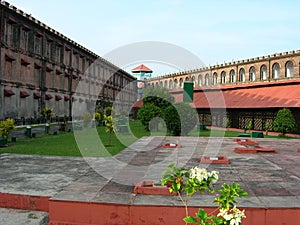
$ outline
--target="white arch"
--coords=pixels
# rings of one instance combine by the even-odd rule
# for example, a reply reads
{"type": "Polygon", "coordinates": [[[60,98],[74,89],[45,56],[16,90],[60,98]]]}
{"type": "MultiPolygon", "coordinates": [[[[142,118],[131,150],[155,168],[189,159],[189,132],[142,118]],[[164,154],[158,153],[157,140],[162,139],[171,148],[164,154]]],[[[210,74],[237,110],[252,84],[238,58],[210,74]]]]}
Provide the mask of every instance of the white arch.
{"type": "Polygon", "coordinates": [[[239,82],[245,82],[245,69],[243,68],[242,67],[239,71],[239,82]]]}
{"type": "Polygon", "coordinates": [[[256,71],[254,66],[252,66],[249,71],[249,81],[255,81],[256,79],[256,71]]]}
{"type": "Polygon", "coordinates": [[[274,63],[272,67],[272,77],[273,79],[277,79],[280,78],[280,67],[279,63],[274,63]]]}
{"type": "Polygon", "coordinates": [[[229,77],[229,81],[230,83],[234,83],[235,81],[235,72],[232,68],[230,71],[229,77]]]}
{"type": "Polygon", "coordinates": [[[227,72],[223,71],[221,73],[221,84],[226,84],[226,73],[227,72]]]}
{"type": "Polygon", "coordinates": [[[287,78],[295,76],[294,75],[294,66],[292,61],[287,61],[286,65],[285,66],[286,72],[286,76],[287,78]]]}

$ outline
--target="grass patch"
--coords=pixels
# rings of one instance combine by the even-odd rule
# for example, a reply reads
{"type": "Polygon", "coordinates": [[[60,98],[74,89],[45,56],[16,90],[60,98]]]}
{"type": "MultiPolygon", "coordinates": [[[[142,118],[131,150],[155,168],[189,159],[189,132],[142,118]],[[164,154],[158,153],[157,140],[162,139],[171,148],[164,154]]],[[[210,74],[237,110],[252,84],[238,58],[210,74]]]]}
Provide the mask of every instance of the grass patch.
{"type": "MultiPolygon", "coordinates": [[[[101,126],[96,129],[83,129],[82,131],[59,133],[56,135],[51,134],[45,135],[38,134],[35,138],[18,138],[15,143],[9,142],[9,147],[0,148],[0,154],[4,153],[23,154],[30,154],[54,156],[67,156],[82,157],[83,154],[86,157],[110,157],[111,155],[115,155],[139,139],[144,136],[165,136],[166,132],[161,129],[159,131],[150,133],[148,130],[147,132],[139,121],[129,121],[129,133],[119,133],[112,135],[111,146],[109,142],[109,134],[105,131],[105,127],[101,126]],[[79,142],[80,149],[77,147],[79,142]]],[[[212,130],[208,129],[199,132],[195,127],[189,134],[189,136],[199,137],[236,137],[242,132],[225,130],[212,130]]],[[[289,139],[293,137],[267,135],[265,138],[282,138],[289,139]]]]}

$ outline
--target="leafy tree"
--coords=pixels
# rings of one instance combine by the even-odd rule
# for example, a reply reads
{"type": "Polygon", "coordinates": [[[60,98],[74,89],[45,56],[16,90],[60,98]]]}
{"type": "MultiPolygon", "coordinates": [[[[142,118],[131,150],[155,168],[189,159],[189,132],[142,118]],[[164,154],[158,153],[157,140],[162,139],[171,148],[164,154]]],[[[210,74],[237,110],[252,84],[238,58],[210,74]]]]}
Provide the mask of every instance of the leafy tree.
{"type": "Polygon", "coordinates": [[[102,121],[103,121],[104,117],[104,113],[102,109],[98,108],[100,109],[97,109],[94,115],[94,117],[98,124],[98,126],[100,126],[102,121]]]}
{"type": "MultiPolygon", "coordinates": [[[[149,124],[152,119],[156,117],[161,117],[162,113],[162,110],[158,107],[152,104],[144,104],[138,111],[138,115],[137,113],[138,118],[144,126],[147,131],[151,130],[150,129],[149,124]]],[[[152,124],[154,125],[153,129],[157,129],[158,124],[152,124]]]]}
{"type": "Polygon", "coordinates": [[[102,109],[104,112],[104,109],[108,107],[112,107],[113,104],[107,96],[100,96],[96,102],[96,112],[98,109],[102,109]]]}
{"type": "Polygon", "coordinates": [[[252,121],[249,121],[247,124],[247,128],[249,132],[250,134],[250,132],[253,128],[252,121]]]}
{"type": "Polygon", "coordinates": [[[49,122],[51,118],[54,114],[54,113],[52,109],[48,107],[45,107],[41,112],[41,117],[47,121],[48,122],[49,122]]]}
{"type": "Polygon", "coordinates": [[[115,111],[112,107],[108,106],[110,107],[106,107],[105,111],[105,115],[108,116],[112,116],[110,115],[114,116],[115,115],[115,111]]]}
{"type": "Polygon", "coordinates": [[[0,134],[4,139],[8,140],[10,132],[14,130],[15,129],[14,120],[9,118],[4,121],[1,121],[0,124],[0,134]]]}
{"type": "Polygon", "coordinates": [[[187,135],[196,125],[198,121],[198,115],[196,111],[188,104],[183,102],[179,102],[169,106],[165,111],[164,109],[164,119],[166,123],[168,131],[174,135],[176,136],[183,135],[187,135]]]}
{"type": "Polygon", "coordinates": [[[230,128],[232,123],[232,122],[228,117],[226,120],[226,128],[230,128]]]}
{"type": "Polygon", "coordinates": [[[83,119],[84,127],[87,127],[91,121],[92,120],[92,116],[89,112],[85,112],[83,116],[83,119]]]}
{"type": "Polygon", "coordinates": [[[268,131],[270,130],[270,124],[267,120],[264,125],[265,131],[266,131],[266,135],[268,135],[268,131]]]}
{"type": "Polygon", "coordinates": [[[109,144],[107,145],[111,146],[111,144],[112,134],[117,131],[117,120],[115,119],[111,116],[104,115],[105,126],[106,128],[106,132],[109,133],[109,144]]]}
{"type": "Polygon", "coordinates": [[[173,103],[174,103],[174,97],[166,88],[162,87],[148,87],[144,90],[143,99],[143,103],[146,104],[152,104],[162,109],[165,109],[173,103]]]}
{"type": "Polygon", "coordinates": [[[284,135],[285,133],[295,131],[296,129],[296,122],[294,117],[290,110],[286,108],[282,108],[284,109],[279,110],[277,114],[273,123],[273,125],[274,131],[279,132],[280,132],[284,135]]]}

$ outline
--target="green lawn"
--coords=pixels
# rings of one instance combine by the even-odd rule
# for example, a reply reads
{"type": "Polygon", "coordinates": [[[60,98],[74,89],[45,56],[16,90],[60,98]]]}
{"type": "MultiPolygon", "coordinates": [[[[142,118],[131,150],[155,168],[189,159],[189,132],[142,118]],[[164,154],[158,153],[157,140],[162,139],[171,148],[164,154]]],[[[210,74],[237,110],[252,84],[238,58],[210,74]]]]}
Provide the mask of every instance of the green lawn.
{"type": "MultiPolygon", "coordinates": [[[[122,134],[120,133],[112,135],[111,144],[109,146],[109,135],[105,130],[105,126],[97,127],[97,130],[93,129],[85,129],[73,132],[60,133],[56,135],[51,134],[47,135],[39,135],[35,138],[18,138],[16,143],[9,142],[8,147],[0,148],[0,154],[4,153],[27,154],[33,154],[55,156],[71,156],[80,157],[84,156],[99,157],[108,157],[116,154],[143,136],[150,136],[148,135],[159,136],[166,135],[166,132],[161,129],[159,131],[151,133],[146,131],[139,121],[130,121],[130,132],[122,134]]],[[[190,136],[211,137],[237,137],[241,132],[222,130],[209,130],[209,129],[199,132],[196,128],[189,133],[190,136]]],[[[266,138],[278,138],[278,136],[266,136],[266,138]]]]}
{"type": "Polygon", "coordinates": [[[60,133],[57,135],[50,134],[48,135],[43,135],[39,134],[34,138],[18,138],[16,143],[9,142],[7,147],[0,148],[0,154],[4,153],[27,154],[33,154],[55,156],[76,156],[81,157],[83,153],[85,157],[86,156],[107,156],[114,155],[121,151],[127,146],[143,136],[149,136],[150,132],[146,132],[139,122],[133,121],[129,123],[131,130],[135,137],[134,139],[132,135],[121,135],[117,137],[114,135],[112,135],[111,145],[109,145],[109,134],[105,130],[105,126],[97,127],[97,131],[100,139],[90,134],[94,132],[84,129],[81,131],[76,131],[74,136],[74,132],[68,132],[60,133]],[[103,143],[103,145],[99,144],[98,146],[92,145],[96,142],[97,143],[103,143]],[[80,143],[85,143],[80,145],[80,150],[76,142],[76,141],[80,143]],[[122,140],[125,139],[122,144],[118,138],[122,140]]]}

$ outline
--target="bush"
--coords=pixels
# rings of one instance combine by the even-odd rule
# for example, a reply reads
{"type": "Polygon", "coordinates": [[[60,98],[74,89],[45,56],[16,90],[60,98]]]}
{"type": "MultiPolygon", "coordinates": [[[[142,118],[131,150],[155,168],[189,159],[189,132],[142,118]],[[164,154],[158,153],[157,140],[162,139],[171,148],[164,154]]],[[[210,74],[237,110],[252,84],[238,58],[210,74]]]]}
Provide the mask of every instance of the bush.
{"type": "Polygon", "coordinates": [[[166,88],[162,87],[147,87],[144,92],[143,103],[146,104],[152,104],[158,107],[163,110],[164,109],[165,109],[173,103],[174,103],[174,97],[166,88]]]}
{"type": "Polygon", "coordinates": [[[92,119],[92,115],[88,112],[85,112],[83,116],[83,119],[84,127],[87,127],[90,123],[92,119]]]}
{"type": "Polygon", "coordinates": [[[114,116],[115,114],[115,110],[111,107],[107,107],[105,110],[105,115],[108,116],[114,116]]]}
{"type": "Polygon", "coordinates": [[[166,123],[168,131],[174,135],[176,136],[183,135],[183,136],[188,135],[189,132],[197,125],[198,119],[198,115],[195,109],[193,109],[189,104],[182,102],[181,102],[173,104],[164,110],[164,119],[166,123]]]}
{"type": "Polygon", "coordinates": [[[99,109],[95,112],[94,117],[98,124],[98,126],[100,126],[104,118],[104,113],[102,109],[99,109]]]}
{"type": "Polygon", "coordinates": [[[15,129],[14,120],[12,119],[6,119],[5,121],[1,121],[0,124],[0,134],[4,139],[8,140],[10,132],[14,130],[15,129]]]}
{"type": "MultiPolygon", "coordinates": [[[[154,118],[157,117],[161,117],[162,113],[161,109],[158,107],[152,104],[144,104],[138,111],[138,115],[137,113],[138,118],[144,126],[147,131],[149,131],[150,130],[149,125],[150,121],[154,118]]],[[[154,127],[151,128],[157,129],[158,124],[154,124],[154,127]]]]}
{"type": "Polygon", "coordinates": [[[51,108],[47,107],[45,107],[41,112],[41,117],[46,120],[46,122],[50,121],[51,117],[55,114],[54,113],[51,108]]]}
{"type": "Polygon", "coordinates": [[[274,131],[279,132],[280,132],[284,135],[285,133],[295,131],[296,129],[296,122],[294,117],[290,110],[286,108],[282,108],[284,109],[279,110],[277,114],[273,123],[273,127],[274,131]]]}

